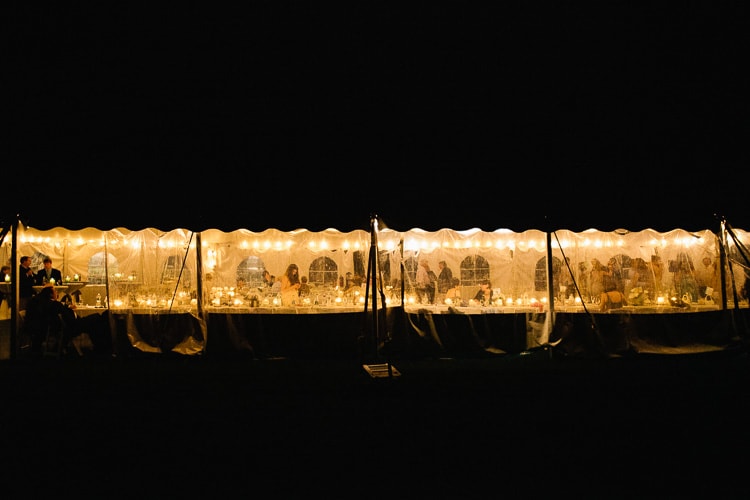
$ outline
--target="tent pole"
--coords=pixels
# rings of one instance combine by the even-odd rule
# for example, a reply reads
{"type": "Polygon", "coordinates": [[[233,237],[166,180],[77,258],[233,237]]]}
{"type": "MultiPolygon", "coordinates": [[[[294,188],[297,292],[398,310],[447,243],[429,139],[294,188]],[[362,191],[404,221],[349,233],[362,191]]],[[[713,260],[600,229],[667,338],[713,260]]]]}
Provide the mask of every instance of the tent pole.
{"type": "MultiPolygon", "coordinates": [[[[379,282],[382,290],[382,275],[378,271],[378,242],[377,238],[378,216],[372,214],[370,223],[371,239],[366,277],[366,287],[364,313],[365,323],[367,319],[368,301],[372,301],[372,324],[371,335],[367,335],[369,330],[365,327],[364,336],[362,343],[363,357],[367,358],[366,354],[370,346],[372,350],[371,355],[373,361],[379,361],[380,330],[377,292],[379,282]]],[[[385,363],[363,364],[363,368],[374,378],[386,378],[390,379],[401,374],[392,366],[389,351],[390,349],[388,335],[384,335],[385,363]]],[[[382,293],[381,301],[384,315],[386,311],[385,297],[382,293]]]]}
{"type": "Polygon", "coordinates": [[[12,293],[8,295],[12,299],[11,308],[12,306],[11,316],[10,345],[11,349],[10,356],[13,359],[18,359],[20,352],[20,340],[19,329],[20,323],[19,298],[19,279],[20,281],[19,268],[20,264],[18,260],[18,232],[20,215],[16,215],[13,220],[11,232],[11,264],[12,262],[11,272],[13,287],[12,293]]]}
{"type": "MultiPolygon", "coordinates": [[[[552,233],[548,230],[546,234],[546,253],[547,275],[548,299],[548,308],[545,319],[544,328],[544,345],[549,345],[549,340],[554,327],[554,314],[555,302],[554,283],[552,253],[552,233]]],[[[552,353],[550,348],[549,352],[551,357],[552,353]]]]}
{"type": "Polygon", "coordinates": [[[719,253],[720,263],[721,309],[726,310],[728,305],[727,290],[727,254],[726,250],[727,240],[727,233],[724,220],[720,221],[719,238],[719,253]]]}

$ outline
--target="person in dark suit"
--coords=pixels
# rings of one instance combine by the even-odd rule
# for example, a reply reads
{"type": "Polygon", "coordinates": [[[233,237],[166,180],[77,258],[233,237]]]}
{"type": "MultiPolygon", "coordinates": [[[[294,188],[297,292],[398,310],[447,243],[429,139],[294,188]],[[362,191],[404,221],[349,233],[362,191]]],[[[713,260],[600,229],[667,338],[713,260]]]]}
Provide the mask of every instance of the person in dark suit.
{"type": "Polygon", "coordinates": [[[35,293],[33,286],[35,285],[36,279],[35,272],[30,268],[32,260],[30,256],[22,256],[20,260],[19,272],[18,277],[19,275],[19,302],[18,307],[19,311],[26,309],[26,305],[31,298],[35,293]]]}
{"type": "Polygon", "coordinates": [[[447,266],[446,260],[442,260],[438,262],[439,272],[437,279],[437,293],[444,296],[452,286],[453,278],[453,274],[451,268],[447,266]]]}
{"type": "Polygon", "coordinates": [[[51,283],[59,285],[63,285],[63,278],[60,270],[53,267],[51,257],[45,256],[43,260],[43,268],[36,275],[36,285],[41,286],[51,283]]]}

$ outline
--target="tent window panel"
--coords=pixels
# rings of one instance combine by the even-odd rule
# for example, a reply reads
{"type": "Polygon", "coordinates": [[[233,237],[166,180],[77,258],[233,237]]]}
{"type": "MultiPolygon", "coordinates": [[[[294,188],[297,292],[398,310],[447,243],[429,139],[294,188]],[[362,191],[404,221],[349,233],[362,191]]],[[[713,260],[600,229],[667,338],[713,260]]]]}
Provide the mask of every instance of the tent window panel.
{"type": "Polygon", "coordinates": [[[358,251],[354,253],[354,274],[362,278],[363,282],[366,279],[368,270],[371,274],[378,272],[382,273],[382,276],[384,284],[391,284],[390,252],[386,250],[382,250],[378,252],[378,269],[369,269],[369,255],[367,261],[367,266],[364,265],[364,252],[358,251]]]}
{"type": "Polygon", "coordinates": [[[318,257],[310,264],[308,276],[310,284],[317,286],[336,286],[338,279],[338,266],[335,261],[328,257],[318,257]]]}
{"type": "Polygon", "coordinates": [[[237,283],[243,282],[250,287],[261,287],[263,284],[263,275],[266,268],[262,259],[257,256],[249,256],[241,262],[237,268],[236,273],[237,283]]]}
{"type": "Polygon", "coordinates": [[[354,274],[362,277],[366,276],[366,270],[365,265],[366,259],[365,254],[362,250],[358,250],[353,252],[353,262],[354,274]]]}
{"type": "Polygon", "coordinates": [[[472,255],[464,258],[460,264],[460,282],[461,286],[475,286],[479,285],[481,281],[490,279],[490,267],[488,261],[483,257],[479,255],[472,255]]]}
{"type": "Polygon", "coordinates": [[[105,259],[105,252],[99,252],[91,256],[88,263],[88,282],[91,284],[105,284],[107,281],[107,270],[109,270],[110,274],[115,274],[119,273],[119,264],[117,258],[109,253],[105,259]]]}
{"type": "Polygon", "coordinates": [[[404,271],[405,275],[404,278],[406,282],[405,287],[406,293],[415,293],[414,285],[416,282],[416,276],[418,265],[418,258],[415,256],[410,256],[404,260],[404,271]]]}
{"type": "Polygon", "coordinates": [[[390,252],[386,251],[380,251],[378,255],[379,255],[379,267],[382,274],[383,283],[386,285],[391,284],[390,254],[390,252]]]}
{"type": "MultiPolygon", "coordinates": [[[[543,257],[536,262],[534,274],[534,291],[547,291],[548,288],[547,283],[547,264],[546,257],[543,257]]],[[[558,257],[552,256],[553,278],[553,285],[556,295],[559,288],[559,275],[563,267],[562,261],[558,257]]],[[[566,267],[565,272],[568,272],[566,267]]]]}
{"type": "Polygon", "coordinates": [[[167,257],[164,264],[161,276],[161,284],[173,285],[178,279],[182,280],[185,287],[189,287],[191,282],[191,277],[190,270],[186,268],[182,270],[183,258],[179,255],[172,255],[167,257]]]}

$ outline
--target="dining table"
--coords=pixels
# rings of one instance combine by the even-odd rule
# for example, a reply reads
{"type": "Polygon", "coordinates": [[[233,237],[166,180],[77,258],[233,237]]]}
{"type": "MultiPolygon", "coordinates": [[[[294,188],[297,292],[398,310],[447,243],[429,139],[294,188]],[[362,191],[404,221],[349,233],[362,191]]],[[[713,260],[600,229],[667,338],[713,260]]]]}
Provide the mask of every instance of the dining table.
{"type": "MultiPolygon", "coordinates": [[[[75,294],[80,293],[80,290],[86,286],[88,282],[82,281],[65,281],[61,284],[55,284],[54,286],[58,293],[58,298],[61,299],[66,295],[71,296],[75,294]]],[[[39,293],[45,286],[37,285],[32,287],[36,293],[39,293]]]]}
{"type": "Polygon", "coordinates": [[[66,292],[69,294],[73,294],[80,290],[89,283],[85,281],[65,281],[62,286],[66,286],[67,288],[66,292]]]}
{"type": "MultiPolygon", "coordinates": [[[[54,285],[55,291],[56,289],[60,297],[61,296],[67,293],[69,287],[65,285],[54,285]]],[[[36,285],[37,286],[33,286],[34,291],[37,293],[41,292],[45,287],[46,286],[36,285]]]]}

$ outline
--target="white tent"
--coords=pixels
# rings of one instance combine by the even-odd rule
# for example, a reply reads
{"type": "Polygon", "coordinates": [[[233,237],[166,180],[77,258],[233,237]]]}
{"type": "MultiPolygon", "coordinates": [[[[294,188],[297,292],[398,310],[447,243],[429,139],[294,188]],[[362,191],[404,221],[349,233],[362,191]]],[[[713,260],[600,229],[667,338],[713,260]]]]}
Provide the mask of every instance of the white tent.
{"type": "MultiPolygon", "coordinates": [[[[747,298],[741,294],[748,271],[739,251],[748,239],[747,231],[733,230],[726,244],[710,230],[690,231],[679,229],[664,232],[648,229],[639,231],[557,230],[549,233],[533,229],[519,232],[503,229],[488,231],[477,229],[428,231],[417,228],[406,231],[383,229],[378,234],[378,269],[371,269],[367,258],[372,236],[367,230],[282,231],[273,229],[257,232],[242,229],[229,232],[213,229],[203,231],[114,228],[106,231],[91,227],[75,230],[58,227],[42,230],[20,225],[12,239],[6,235],[0,247],[0,257],[5,263],[29,254],[34,270],[42,268],[42,259],[48,255],[65,278],[62,287],[80,282],[80,303],[92,307],[98,294],[108,309],[122,313],[147,313],[152,316],[185,312],[203,323],[208,312],[296,314],[303,313],[351,313],[365,310],[366,276],[375,276],[386,291],[386,307],[403,307],[407,313],[426,308],[441,314],[448,310],[468,313],[497,314],[540,312],[548,316],[534,343],[546,344],[557,312],[587,313],[598,308],[597,298],[587,286],[593,260],[616,262],[621,274],[623,291],[634,299],[627,314],[663,312],[691,313],[747,306],[747,298]],[[446,304],[439,294],[433,304],[420,303],[416,296],[414,279],[418,260],[427,260],[434,270],[443,260],[463,287],[462,302],[446,304]],[[280,277],[290,263],[298,264],[301,274],[309,277],[313,292],[309,298],[282,308],[260,285],[264,269],[280,277]],[[713,274],[709,296],[704,287],[685,291],[675,279],[677,261],[688,260],[698,280],[704,256],[709,258],[713,274]],[[642,258],[653,276],[654,287],[645,294],[638,294],[631,280],[633,263],[642,258]],[[494,293],[493,303],[479,304],[471,301],[482,279],[490,280],[494,293]],[[355,276],[360,289],[345,294],[340,282],[347,276],[355,276]],[[683,308],[671,308],[670,297],[684,298],[683,308]]],[[[199,351],[205,346],[200,342],[188,350],[199,351]]]]}

